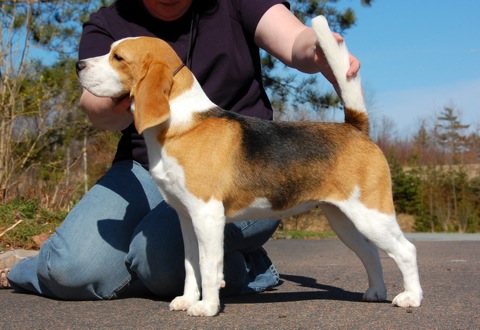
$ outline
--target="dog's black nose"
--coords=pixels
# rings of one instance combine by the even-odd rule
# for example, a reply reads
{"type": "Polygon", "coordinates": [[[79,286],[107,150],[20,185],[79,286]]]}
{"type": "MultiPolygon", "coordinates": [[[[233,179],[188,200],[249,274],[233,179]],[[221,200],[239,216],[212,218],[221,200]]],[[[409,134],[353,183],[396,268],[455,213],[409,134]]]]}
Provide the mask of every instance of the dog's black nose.
{"type": "Polygon", "coordinates": [[[86,67],[86,63],[83,61],[81,60],[76,62],[76,70],[77,74],[86,67]]]}

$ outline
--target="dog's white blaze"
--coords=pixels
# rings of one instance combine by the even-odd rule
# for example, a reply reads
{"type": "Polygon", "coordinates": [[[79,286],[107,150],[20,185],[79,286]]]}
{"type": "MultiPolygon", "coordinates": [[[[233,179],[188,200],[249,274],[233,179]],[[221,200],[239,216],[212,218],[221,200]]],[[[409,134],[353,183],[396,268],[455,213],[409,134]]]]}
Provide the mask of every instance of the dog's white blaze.
{"type": "Polygon", "coordinates": [[[194,82],[191,88],[175,98],[169,100],[170,106],[170,123],[173,125],[181,125],[190,123],[192,116],[198,112],[208,111],[208,110],[217,107],[206,95],[196,78],[194,78],[194,82]]]}
{"type": "Polygon", "coordinates": [[[307,211],[319,204],[319,201],[312,201],[301,204],[289,209],[279,211],[273,210],[271,204],[267,198],[257,198],[253,203],[246,208],[241,210],[237,213],[227,218],[227,222],[232,222],[236,221],[258,219],[267,218],[280,219],[307,211]]]}
{"type": "Polygon", "coordinates": [[[126,40],[133,39],[137,39],[141,37],[127,37],[116,41],[112,43],[111,48],[112,49],[120,43],[126,40]]]}
{"type": "Polygon", "coordinates": [[[120,77],[117,71],[112,68],[109,62],[109,54],[99,56],[85,60],[86,64],[85,68],[79,72],[79,79],[83,87],[93,94],[100,97],[118,97],[125,93],[124,92],[120,77]]]}

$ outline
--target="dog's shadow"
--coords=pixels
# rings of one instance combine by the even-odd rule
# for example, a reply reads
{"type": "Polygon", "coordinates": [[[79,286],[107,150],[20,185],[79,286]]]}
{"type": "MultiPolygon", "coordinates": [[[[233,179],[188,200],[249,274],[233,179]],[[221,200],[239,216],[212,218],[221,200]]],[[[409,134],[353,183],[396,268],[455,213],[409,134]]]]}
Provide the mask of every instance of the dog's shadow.
{"type": "Polygon", "coordinates": [[[282,292],[280,287],[276,287],[263,294],[255,294],[238,296],[226,297],[222,298],[223,303],[229,304],[258,303],[288,302],[295,301],[318,300],[333,300],[357,302],[362,302],[363,293],[346,291],[337,287],[318,283],[314,278],[295,275],[280,274],[281,281],[280,285],[286,281],[295,283],[299,286],[313,289],[315,290],[303,291],[298,291],[282,292]]]}

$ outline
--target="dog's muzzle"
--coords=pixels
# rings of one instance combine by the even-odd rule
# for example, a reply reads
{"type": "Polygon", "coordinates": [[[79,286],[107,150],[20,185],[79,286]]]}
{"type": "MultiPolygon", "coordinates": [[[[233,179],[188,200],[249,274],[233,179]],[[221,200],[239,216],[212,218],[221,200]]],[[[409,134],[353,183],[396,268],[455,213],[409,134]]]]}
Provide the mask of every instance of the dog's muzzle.
{"type": "Polygon", "coordinates": [[[76,62],[76,72],[78,76],[79,72],[83,70],[86,66],[86,62],[82,60],[80,60],[76,62]]]}

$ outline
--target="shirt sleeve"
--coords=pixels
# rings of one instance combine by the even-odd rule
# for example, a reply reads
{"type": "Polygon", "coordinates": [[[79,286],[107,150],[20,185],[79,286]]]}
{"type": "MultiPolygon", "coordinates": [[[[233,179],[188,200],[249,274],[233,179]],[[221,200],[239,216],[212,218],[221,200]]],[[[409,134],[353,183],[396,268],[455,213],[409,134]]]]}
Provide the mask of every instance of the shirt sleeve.
{"type": "Polygon", "coordinates": [[[83,29],[78,51],[78,56],[80,60],[83,59],[103,55],[108,53],[110,49],[110,45],[115,41],[114,37],[108,32],[103,21],[101,20],[100,16],[97,12],[96,14],[92,14],[89,21],[83,24],[83,29]]]}
{"type": "Polygon", "coordinates": [[[237,0],[236,3],[237,10],[239,14],[240,20],[244,29],[248,34],[253,35],[255,34],[256,28],[260,20],[267,10],[273,6],[277,4],[282,4],[289,8],[291,7],[287,1],[273,0],[251,1],[253,0],[237,0]]]}

